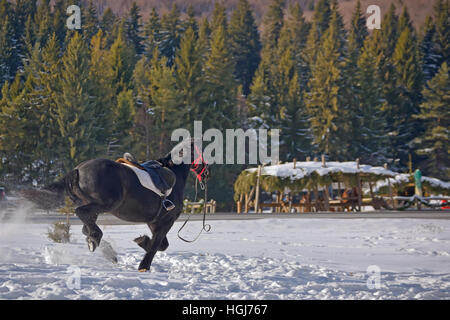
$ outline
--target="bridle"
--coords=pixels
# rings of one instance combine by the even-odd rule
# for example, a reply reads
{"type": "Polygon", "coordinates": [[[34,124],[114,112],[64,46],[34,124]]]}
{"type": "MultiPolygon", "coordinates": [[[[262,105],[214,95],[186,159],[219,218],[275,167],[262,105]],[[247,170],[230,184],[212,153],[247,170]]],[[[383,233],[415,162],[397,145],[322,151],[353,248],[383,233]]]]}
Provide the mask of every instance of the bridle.
{"type": "MultiPolygon", "coordinates": [[[[191,215],[190,214],[186,220],[180,228],[178,232],[178,237],[182,240],[189,243],[196,241],[203,231],[209,232],[211,230],[211,226],[205,223],[206,219],[207,190],[207,181],[209,177],[209,171],[207,162],[203,158],[202,154],[198,148],[194,143],[195,152],[197,156],[191,164],[191,170],[196,176],[196,183],[198,182],[202,190],[204,190],[204,195],[203,218],[203,225],[201,230],[196,237],[192,240],[187,240],[180,236],[180,233],[190,219],[191,215]],[[200,167],[201,164],[201,170],[198,171],[200,167]]],[[[197,193],[195,197],[197,199],[197,193]]]]}
{"type": "Polygon", "coordinates": [[[199,183],[202,190],[205,190],[206,184],[206,182],[209,176],[208,164],[207,163],[204,159],[201,152],[199,151],[198,146],[194,144],[195,151],[197,156],[191,164],[191,169],[190,169],[196,176],[196,178],[199,183]],[[201,164],[201,168],[200,172],[198,171],[200,167],[201,164]]]}

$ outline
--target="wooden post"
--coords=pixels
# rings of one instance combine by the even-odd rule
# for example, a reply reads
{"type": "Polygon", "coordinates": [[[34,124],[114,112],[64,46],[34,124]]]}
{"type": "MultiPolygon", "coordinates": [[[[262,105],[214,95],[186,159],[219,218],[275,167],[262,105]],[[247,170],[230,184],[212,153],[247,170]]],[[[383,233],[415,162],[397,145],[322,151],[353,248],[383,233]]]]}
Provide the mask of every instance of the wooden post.
{"type": "Polygon", "coordinates": [[[312,212],[311,201],[311,191],[312,190],[308,189],[307,194],[307,202],[308,206],[306,208],[306,212],[312,212]]]}
{"type": "Polygon", "coordinates": [[[359,158],[357,158],[356,161],[357,170],[358,170],[357,176],[357,180],[358,196],[358,208],[359,212],[361,212],[362,200],[362,190],[361,183],[360,172],[359,174],[360,167],[359,158]]]}
{"type": "Polygon", "coordinates": [[[248,199],[247,199],[249,210],[251,207],[251,205],[253,197],[255,192],[256,186],[252,187],[249,194],[248,195],[248,199]]]}
{"type": "Polygon", "coordinates": [[[282,196],[280,191],[277,191],[277,195],[276,199],[278,200],[276,200],[279,205],[280,203],[280,205],[276,207],[276,213],[280,213],[281,211],[281,202],[282,196]]]}
{"type": "Polygon", "coordinates": [[[294,158],[293,161],[293,169],[296,169],[296,158],[294,158]]]}
{"type": "Polygon", "coordinates": [[[314,201],[316,212],[320,211],[319,210],[319,204],[318,199],[319,201],[318,196],[319,196],[318,192],[318,188],[316,184],[314,187],[314,191],[315,201],[314,201]]]}
{"type": "MultiPolygon", "coordinates": [[[[339,202],[342,203],[342,197],[341,184],[339,180],[338,183],[338,195],[337,199],[339,199],[339,202]]],[[[340,211],[344,211],[343,207],[341,206],[340,206],[335,210],[340,211]]]]}
{"type": "MultiPolygon", "coordinates": [[[[395,210],[396,208],[396,206],[393,196],[392,186],[391,185],[390,179],[388,176],[387,180],[388,178],[388,183],[389,197],[390,195],[392,205],[395,210]]],[[[386,162],[384,165],[385,170],[386,169],[388,169],[388,166],[386,162]]]]}
{"type": "Polygon", "coordinates": [[[370,193],[372,200],[374,199],[374,195],[373,191],[372,182],[371,181],[367,182],[369,183],[370,193]]]}
{"type": "Polygon", "coordinates": [[[328,186],[324,186],[324,197],[325,211],[329,211],[329,195],[328,186]]]}
{"type": "Polygon", "coordinates": [[[292,213],[292,199],[293,199],[292,195],[292,191],[290,191],[288,197],[288,202],[289,200],[288,205],[289,203],[288,209],[288,213],[292,213]]]}
{"type": "Polygon", "coordinates": [[[249,209],[249,198],[247,192],[245,195],[245,201],[244,212],[247,213],[248,213],[249,209]]]}
{"type": "Polygon", "coordinates": [[[244,195],[242,194],[240,194],[239,199],[237,202],[237,212],[238,214],[242,213],[242,209],[243,199],[244,195]]]}
{"type": "Polygon", "coordinates": [[[261,165],[259,165],[257,171],[257,182],[256,187],[255,204],[255,213],[258,213],[259,211],[259,204],[260,186],[260,178],[262,169],[261,165]]]}
{"type": "Polygon", "coordinates": [[[412,156],[410,152],[408,155],[408,162],[409,174],[412,174],[413,173],[412,162],[412,156]]]}
{"type": "MultiPolygon", "coordinates": [[[[324,186],[324,201],[325,211],[329,211],[329,196],[328,185],[324,186]]],[[[326,168],[326,165],[325,156],[323,153],[321,156],[322,167],[325,168],[326,168]]]]}

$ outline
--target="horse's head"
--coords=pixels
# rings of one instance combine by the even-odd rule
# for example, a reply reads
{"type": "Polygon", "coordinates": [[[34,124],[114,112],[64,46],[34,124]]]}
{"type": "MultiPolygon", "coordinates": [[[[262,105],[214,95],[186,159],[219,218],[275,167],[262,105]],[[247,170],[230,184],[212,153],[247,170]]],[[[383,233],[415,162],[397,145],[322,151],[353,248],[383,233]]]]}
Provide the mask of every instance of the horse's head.
{"type": "Polygon", "coordinates": [[[209,165],[208,164],[203,157],[199,142],[194,139],[188,139],[176,145],[169,154],[170,162],[174,165],[189,165],[190,170],[194,173],[202,188],[203,188],[204,184],[209,177],[210,173],[209,165]]]}

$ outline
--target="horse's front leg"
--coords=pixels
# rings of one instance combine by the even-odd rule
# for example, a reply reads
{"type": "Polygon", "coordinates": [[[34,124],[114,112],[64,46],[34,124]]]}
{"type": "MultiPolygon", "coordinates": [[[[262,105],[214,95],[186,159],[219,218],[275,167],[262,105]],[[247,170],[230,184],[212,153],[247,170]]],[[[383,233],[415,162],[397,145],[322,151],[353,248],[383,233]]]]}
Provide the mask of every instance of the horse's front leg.
{"type": "Polygon", "coordinates": [[[97,218],[99,213],[104,212],[103,206],[96,204],[88,204],[76,208],[75,213],[84,224],[82,230],[83,234],[87,236],[86,241],[87,239],[89,249],[92,253],[99,246],[103,233],[96,223],[97,218]]]}
{"type": "MultiPolygon", "coordinates": [[[[157,251],[164,247],[167,240],[166,236],[173,224],[173,221],[163,224],[159,224],[152,227],[153,236],[149,243],[142,247],[147,251],[143,259],[140,263],[138,270],[141,272],[145,272],[149,270],[153,259],[157,251]]],[[[147,236],[147,242],[149,239],[147,236]]],[[[168,241],[167,244],[168,247],[168,241]]]]}
{"type": "MultiPolygon", "coordinates": [[[[137,243],[137,244],[147,252],[150,251],[151,245],[151,238],[146,235],[139,237],[133,240],[137,243]]],[[[169,244],[168,240],[166,235],[161,242],[160,246],[158,247],[158,251],[164,251],[168,248],[169,244]]],[[[151,231],[153,236],[154,236],[156,228],[156,224],[151,224],[149,223],[148,225],[151,231]]]]}

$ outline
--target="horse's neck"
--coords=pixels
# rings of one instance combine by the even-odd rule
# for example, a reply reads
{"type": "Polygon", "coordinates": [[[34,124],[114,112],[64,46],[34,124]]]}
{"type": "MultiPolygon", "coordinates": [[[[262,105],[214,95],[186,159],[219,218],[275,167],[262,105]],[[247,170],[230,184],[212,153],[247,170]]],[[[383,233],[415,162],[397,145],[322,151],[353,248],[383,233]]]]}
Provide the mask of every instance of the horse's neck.
{"type": "MultiPolygon", "coordinates": [[[[178,200],[182,202],[187,179],[190,169],[191,168],[187,165],[182,165],[176,166],[171,168],[171,169],[174,173],[176,177],[176,182],[173,188],[172,189],[172,193],[174,197],[179,197],[179,199],[178,200]]],[[[176,200],[178,199],[173,199],[176,200]]]]}

